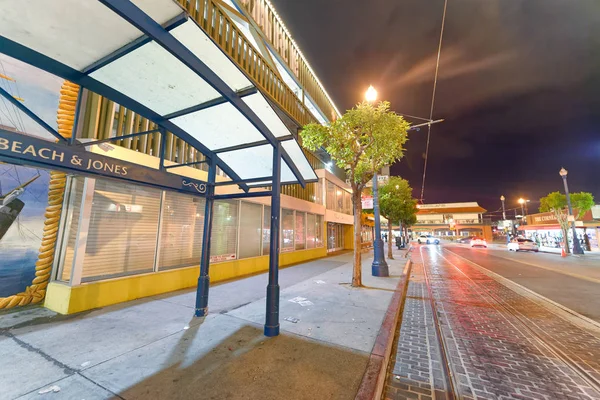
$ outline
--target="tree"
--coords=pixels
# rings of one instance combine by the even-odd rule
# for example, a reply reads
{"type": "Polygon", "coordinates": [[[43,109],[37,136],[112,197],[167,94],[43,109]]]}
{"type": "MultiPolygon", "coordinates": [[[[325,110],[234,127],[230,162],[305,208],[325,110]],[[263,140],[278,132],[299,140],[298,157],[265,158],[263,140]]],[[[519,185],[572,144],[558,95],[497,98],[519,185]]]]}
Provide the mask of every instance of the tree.
{"type": "Polygon", "coordinates": [[[416,221],[416,201],[412,196],[412,189],[407,180],[400,177],[391,177],[386,184],[379,188],[380,198],[380,212],[388,221],[388,258],[393,260],[392,243],[392,222],[399,222],[403,225],[410,221],[413,224],[411,216],[414,216],[416,221]]]}
{"type": "Polygon", "coordinates": [[[401,158],[403,154],[409,125],[402,117],[391,111],[389,102],[381,102],[376,106],[364,101],[348,111],[340,118],[326,126],[315,123],[306,125],[301,132],[302,143],[304,147],[312,151],[322,147],[326,150],[338,167],[344,169],[353,191],[352,198],[354,213],[354,256],[352,286],[362,286],[361,273],[361,192],[377,171],[401,158]]]}
{"type": "MultiPolygon", "coordinates": [[[[540,199],[540,203],[539,212],[552,212],[559,223],[562,231],[565,245],[565,250],[568,254],[570,250],[568,243],[568,230],[569,226],[568,215],[568,207],[566,195],[557,191],[550,193],[546,196],[540,199]]],[[[571,193],[570,196],[571,202],[576,220],[580,219],[582,216],[594,206],[594,199],[592,194],[587,192],[571,193]]]]}

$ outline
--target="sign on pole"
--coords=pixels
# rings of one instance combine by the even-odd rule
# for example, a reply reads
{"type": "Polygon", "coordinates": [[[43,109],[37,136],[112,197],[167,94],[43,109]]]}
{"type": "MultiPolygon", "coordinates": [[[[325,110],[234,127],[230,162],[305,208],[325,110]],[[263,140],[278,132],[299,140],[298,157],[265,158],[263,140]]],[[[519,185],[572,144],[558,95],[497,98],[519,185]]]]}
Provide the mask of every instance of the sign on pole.
{"type": "Polygon", "coordinates": [[[362,209],[373,209],[373,197],[371,196],[361,196],[362,209]]]}

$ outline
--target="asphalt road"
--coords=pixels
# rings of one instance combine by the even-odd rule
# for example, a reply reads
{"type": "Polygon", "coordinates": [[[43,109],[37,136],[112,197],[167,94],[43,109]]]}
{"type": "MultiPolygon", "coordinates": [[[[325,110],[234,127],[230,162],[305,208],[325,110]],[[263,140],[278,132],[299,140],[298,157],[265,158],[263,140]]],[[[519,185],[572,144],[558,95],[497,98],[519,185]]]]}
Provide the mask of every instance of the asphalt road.
{"type": "Polygon", "coordinates": [[[574,273],[572,268],[562,262],[559,256],[540,254],[538,258],[534,259],[537,254],[511,253],[504,249],[482,249],[456,245],[448,245],[443,248],[480,266],[504,277],[534,292],[595,321],[600,323],[600,280],[591,273],[587,274],[574,273]]]}

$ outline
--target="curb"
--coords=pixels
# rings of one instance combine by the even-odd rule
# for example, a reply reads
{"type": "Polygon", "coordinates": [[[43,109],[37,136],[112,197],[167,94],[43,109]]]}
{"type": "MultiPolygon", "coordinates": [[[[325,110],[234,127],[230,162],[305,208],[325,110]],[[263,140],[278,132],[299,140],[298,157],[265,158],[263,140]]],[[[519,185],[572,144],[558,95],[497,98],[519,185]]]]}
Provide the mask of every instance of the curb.
{"type": "Polygon", "coordinates": [[[387,368],[390,357],[397,328],[403,306],[409,279],[412,263],[410,259],[405,264],[402,278],[399,282],[387,310],[381,327],[379,331],[364,374],[360,385],[354,400],[373,400],[380,399],[383,393],[387,372],[387,368]]]}

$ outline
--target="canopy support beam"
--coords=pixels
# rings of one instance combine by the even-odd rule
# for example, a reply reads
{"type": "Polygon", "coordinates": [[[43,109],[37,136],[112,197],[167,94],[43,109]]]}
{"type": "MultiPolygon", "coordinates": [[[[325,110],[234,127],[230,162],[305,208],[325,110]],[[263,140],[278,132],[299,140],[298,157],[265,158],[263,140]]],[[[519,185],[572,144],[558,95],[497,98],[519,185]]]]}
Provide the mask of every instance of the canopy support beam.
{"type": "Polygon", "coordinates": [[[200,274],[198,280],[196,299],[195,314],[196,317],[205,317],[208,313],[208,301],[210,281],[209,273],[210,255],[210,247],[213,217],[214,189],[214,185],[216,178],[216,165],[213,159],[209,159],[208,183],[204,219],[204,228],[203,233],[200,266],[200,274]]]}
{"type": "Polygon", "coordinates": [[[214,199],[219,200],[237,199],[250,198],[263,197],[267,197],[272,195],[272,191],[262,191],[258,192],[238,193],[237,193],[217,195],[214,196],[214,199]]]}
{"type": "Polygon", "coordinates": [[[68,140],[45,122],[36,114],[9,93],[0,87],[0,95],[8,100],[14,106],[40,125],[47,131],[55,137],[61,141],[68,143],[68,140]]]}
{"type": "Polygon", "coordinates": [[[266,319],[264,327],[264,335],[269,337],[278,336],[280,331],[279,320],[279,306],[280,288],[278,283],[279,261],[279,246],[280,220],[281,160],[281,144],[277,144],[274,149],[273,154],[273,166],[271,212],[270,241],[268,284],[266,292],[266,319]]]}
{"type": "Polygon", "coordinates": [[[153,133],[160,132],[160,129],[154,129],[150,130],[121,136],[117,136],[90,142],[81,142],[76,145],[80,146],[90,146],[99,144],[107,142],[116,141],[131,138],[153,133]]]}

